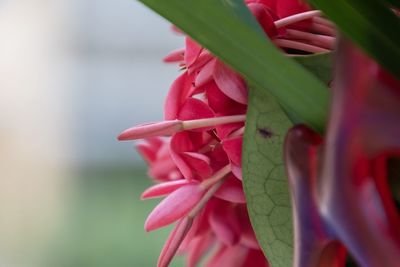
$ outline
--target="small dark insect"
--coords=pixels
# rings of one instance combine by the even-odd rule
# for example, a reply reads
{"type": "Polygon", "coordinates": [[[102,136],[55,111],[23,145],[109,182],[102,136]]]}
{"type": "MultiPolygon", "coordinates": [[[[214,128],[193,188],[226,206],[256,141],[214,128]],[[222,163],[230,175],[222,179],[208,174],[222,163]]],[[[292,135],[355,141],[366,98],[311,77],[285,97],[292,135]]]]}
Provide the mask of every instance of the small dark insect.
{"type": "Polygon", "coordinates": [[[271,138],[273,135],[272,131],[268,128],[260,128],[259,127],[258,132],[263,138],[271,138]]]}

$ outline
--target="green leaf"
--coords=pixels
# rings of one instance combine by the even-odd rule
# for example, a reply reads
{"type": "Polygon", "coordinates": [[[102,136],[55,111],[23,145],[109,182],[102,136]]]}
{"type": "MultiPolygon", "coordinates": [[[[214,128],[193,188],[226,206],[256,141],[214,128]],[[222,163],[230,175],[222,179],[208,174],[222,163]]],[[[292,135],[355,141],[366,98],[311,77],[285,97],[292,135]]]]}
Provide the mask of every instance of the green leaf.
{"type": "Polygon", "coordinates": [[[298,56],[293,58],[309,71],[325,84],[328,85],[331,83],[333,74],[333,53],[325,53],[321,54],[317,54],[306,56],[298,56]]]}
{"type": "MultiPolygon", "coordinates": [[[[400,19],[390,10],[385,1],[346,0],[337,0],[333,1],[319,0],[310,0],[308,1],[324,12],[332,21],[336,23],[340,30],[389,71],[398,78],[400,78],[400,19]]],[[[398,5],[398,1],[389,1],[398,5]]]]}
{"type": "MultiPolygon", "coordinates": [[[[283,160],[283,143],[287,131],[293,124],[273,96],[263,93],[259,90],[252,89],[250,91],[243,147],[243,181],[249,214],[258,240],[272,267],[287,267],[292,266],[293,244],[293,233],[291,204],[287,180],[283,160]]],[[[326,84],[330,83],[332,75],[332,53],[309,56],[296,57],[296,60],[313,73],[326,84]]]]}
{"type": "Polygon", "coordinates": [[[288,185],[283,162],[283,142],[287,131],[292,125],[291,121],[287,117],[278,103],[273,97],[252,89],[249,95],[249,104],[247,112],[246,127],[243,146],[243,162],[242,160],[244,190],[246,195],[248,211],[259,243],[268,259],[269,262],[272,267],[288,267],[292,265],[293,245],[293,233],[291,205],[288,185]]]}
{"type": "Polygon", "coordinates": [[[270,92],[286,110],[319,132],[323,131],[325,123],[329,98],[329,92],[324,84],[317,79],[293,60],[288,58],[269,41],[263,31],[242,0],[184,0],[139,0],[163,16],[240,73],[251,83],[264,92],[270,92]]]}

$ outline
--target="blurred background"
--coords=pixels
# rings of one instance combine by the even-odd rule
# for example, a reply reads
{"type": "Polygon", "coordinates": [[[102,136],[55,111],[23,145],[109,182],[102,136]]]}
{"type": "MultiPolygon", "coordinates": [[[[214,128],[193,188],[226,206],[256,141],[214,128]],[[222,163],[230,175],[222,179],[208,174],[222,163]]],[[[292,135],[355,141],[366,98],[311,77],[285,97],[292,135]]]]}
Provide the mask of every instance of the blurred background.
{"type": "MultiPolygon", "coordinates": [[[[170,51],[183,46],[182,38],[171,33],[168,23],[134,0],[0,0],[0,267],[24,266],[29,267],[95,267],[154,266],[169,229],[148,233],[143,230],[145,218],[157,201],[140,202],[139,195],[152,182],[146,176],[146,167],[134,149],[132,143],[120,143],[115,140],[119,132],[135,124],[162,119],[163,100],[170,85],[179,72],[177,66],[163,64],[160,59],[170,51]]],[[[181,266],[182,259],[178,259],[173,266],[181,266]]]]}

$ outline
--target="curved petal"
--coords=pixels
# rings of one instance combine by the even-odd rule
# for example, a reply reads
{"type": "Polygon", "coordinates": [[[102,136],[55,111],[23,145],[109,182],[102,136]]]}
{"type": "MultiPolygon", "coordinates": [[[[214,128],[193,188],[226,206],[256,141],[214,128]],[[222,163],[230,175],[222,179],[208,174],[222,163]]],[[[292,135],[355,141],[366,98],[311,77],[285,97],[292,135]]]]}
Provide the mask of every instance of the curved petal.
{"type": "Polygon", "coordinates": [[[200,45],[195,42],[195,41],[188,37],[185,38],[186,47],[184,57],[184,59],[186,63],[186,67],[189,68],[191,67],[198,58],[200,54],[203,49],[200,45]]]}
{"type": "Polygon", "coordinates": [[[215,66],[216,59],[212,59],[203,66],[199,71],[195,79],[195,85],[196,87],[200,87],[206,84],[212,80],[213,78],[214,64],[215,66]]]}
{"type": "MultiPolygon", "coordinates": [[[[202,101],[198,99],[194,98],[188,98],[184,103],[178,115],[179,120],[185,121],[186,120],[192,120],[215,117],[214,113],[208,105],[202,101]]],[[[203,129],[204,131],[204,128],[200,128],[203,129]]]]}
{"type": "Polygon", "coordinates": [[[216,128],[217,135],[219,139],[223,140],[227,138],[230,134],[244,126],[244,123],[242,122],[238,122],[240,123],[233,123],[221,125],[218,125],[216,128]]]}
{"type": "Polygon", "coordinates": [[[235,177],[239,179],[241,182],[243,179],[242,170],[241,166],[235,165],[236,164],[231,164],[231,170],[235,177]]]}
{"type": "Polygon", "coordinates": [[[246,85],[244,81],[238,74],[233,71],[228,67],[218,60],[215,65],[213,77],[220,90],[226,95],[232,99],[242,104],[247,104],[248,94],[246,85]]]}
{"type": "Polygon", "coordinates": [[[183,186],[193,183],[194,182],[190,182],[185,179],[181,179],[179,180],[173,181],[169,181],[157,184],[147,189],[142,193],[141,198],[142,199],[154,198],[159,197],[165,196],[182,187],[183,186]]]}
{"type": "Polygon", "coordinates": [[[268,261],[267,260],[263,253],[260,249],[250,249],[247,258],[243,266],[250,266],[265,267],[269,267],[268,261]]]}
{"type": "Polygon", "coordinates": [[[173,62],[182,62],[184,60],[184,56],[185,50],[184,48],[179,48],[181,49],[178,49],[171,51],[168,55],[163,58],[163,61],[168,63],[173,62]]]}
{"type": "Polygon", "coordinates": [[[218,239],[225,244],[229,246],[235,245],[240,239],[240,233],[241,229],[235,207],[231,203],[223,201],[219,201],[212,211],[209,217],[209,221],[210,225],[218,239]]]}
{"type": "Polygon", "coordinates": [[[232,175],[224,182],[220,188],[215,194],[214,196],[221,199],[234,203],[246,203],[245,195],[244,194],[243,190],[242,183],[232,175]]]}
{"type": "Polygon", "coordinates": [[[196,267],[200,261],[202,257],[206,254],[208,250],[212,247],[214,240],[213,236],[210,234],[205,234],[205,235],[197,237],[196,238],[192,240],[188,253],[187,260],[187,267],[196,267]]]}
{"type": "Polygon", "coordinates": [[[181,156],[188,164],[200,177],[205,178],[209,177],[212,173],[212,169],[210,166],[210,159],[205,155],[199,153],[191,152],[183,152],[181,156]]]}
{"type": "Polygon", "coordinates": [[[204,189],[197,184],[191,184],[182,187],[173,192],[156,206],[154,210],[150,214],[147,219],[145,223],[145,227],[146,231],[151,231],[162,227],[170,224],[187,215],[192,209],[201,199],[205,193],[204,189]]]}
{"type": "Polygon", "coordinates": [[[243,263],[244,263],[248,255],[249,249],[245,247],[238,245],[234,246],[222,246],[219,251],[215,254],[207,264],[206,267],[240,267],[244,267],[243,263]]]}
{"type": "Polygon", "coordinates": [[[173,160],[178,168],[182,173],[185,178],[190,180],[194,178],[194,175],[191,167],[188,162],[184,158],[183,153],[187,152],[191,152],[198,148],[202,146],[202,133],[198,132],[191,132],[186,131],[175,134],[172,138],[170,145],[170,154],[173,160]]]}
{"type": "Polygon", "coordinates": [[[259,23],[262,27],[264,31],[270,38],[274,38],[278,35],[278,31],[274,23],[274,21],[277,17],[272,15],[272,10],[267,7],[266,5],[259,3],[251,3],[247,6],[256,18],[259,23]]]}
{"type": "Polygon", "coordinates": [[[185,100],[189,97],[192,88],[193,76],[187,73],[189,72],[185,72],[179,76],[172,84],[170,88],[164,104],[164,116],[165,120],[173,120],[177,118],[179,111],[185,100]]]}
{"type": "Polygon", "coordinates": [[[239,137],[235,137],[223,140],[222,143],[223,148],[227,154],[231,162],[238,166],[242,166],[242,151],[243,137],[241,136],[237,136],[239,137]]]}
{"type": "Polygon", "coordinates": [[[226,115],[244,114],[246,111],[246,106],[238,103],[230,98],[222,92],[214,81],[212,81],[203,86],[207,99],[209,105],[214,111],[214,112],[226,115]]]}

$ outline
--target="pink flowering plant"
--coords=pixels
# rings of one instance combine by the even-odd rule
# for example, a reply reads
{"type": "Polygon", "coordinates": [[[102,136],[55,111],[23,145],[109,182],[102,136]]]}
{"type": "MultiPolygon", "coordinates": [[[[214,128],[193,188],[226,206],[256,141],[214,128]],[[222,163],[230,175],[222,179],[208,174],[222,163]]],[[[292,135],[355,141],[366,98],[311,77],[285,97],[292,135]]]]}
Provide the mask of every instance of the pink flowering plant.
{"type": "Polygon", "coordinates": [[[175,224],[159,255],[157,267],[167,267],[178,252],[186,256],[186,266],[233,267],[294,266],[298,267],[337,266],[354,266],[355,262],[363,266],[397,266],[400,253],[400,219],[396,205],[400,189],[394,181],[400,148],[400,79],[400,39],[399,4],[395,1],[380,2],[312,0],[308,2],[297,0],[206,0],[198,1],[168,0],[141,0],[146,5],[174,23],[173,30],[185,38],[185,46],[170,53],[164,58],[165,62],[175,64],[182,72],[172,83],[165,100],[163,120],[135,126],[119,134],[118,140],[141,140],[135,146],[149,166],[149,176],[156,182],[142,194],[142,199],[163,198],[145,221],[146,232],[175,224]]]}

